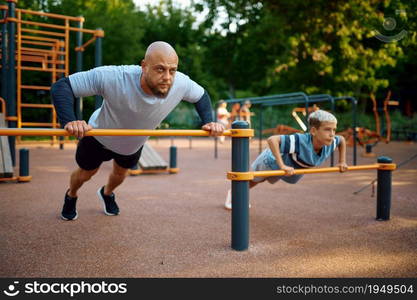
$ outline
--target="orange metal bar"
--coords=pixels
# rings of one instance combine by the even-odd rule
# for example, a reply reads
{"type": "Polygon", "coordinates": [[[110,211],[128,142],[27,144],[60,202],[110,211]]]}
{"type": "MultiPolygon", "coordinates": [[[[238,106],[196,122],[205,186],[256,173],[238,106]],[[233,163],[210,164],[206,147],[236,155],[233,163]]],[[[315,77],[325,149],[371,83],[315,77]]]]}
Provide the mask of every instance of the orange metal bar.
{"type": "MultiPolygon", "coordinates": [[[[49,68],[45,68],[33,67],[24,66],[20,69],[25,70],[36,71],[53,72],[54,70],[49,68]]],[[[56,72],[66,73],[64,72],[66,71],[62,69],[62,70],[57,69],[56,72]]]]}
{"type": "MultiPolygon", "coordinates": [[[[65,76],[68,76],[69,74],[69,31],[70,25],[68,20],[66,20],[65,25],[66,29],[65,30],[65,69],[65,76]]],[[[58,50],[60,50],[59,48],[58,50]]]]}
{"type": "Polygon", "coordinates": [[[58,19],[62,19],[74,21],[82,21],[85,19],[82,17],[77,17],[62,15],[57,14],[49,13],[42,12],[29,10],[23,9],[17,9],[15,10],[20,11],[25,14],[37,15],[42,16],[46,16],[52,18],[58,19]]]}
{"type": "Polygon", "coordinates": [[[54,108],[53,104],[47,104],[31,103],[21,103],[21,107],[32,108],[54,108]]]}
{"type": "Polygon", "coordinates": [[[1,106],[2,110],[2,114],[3,112],[6,116],[6,103],[4,99],[0,97],[1,106]]]}
{"type": "Polygon", "coordinates": [[[65,34],[57,32],[53,32],[40,30],[24,28],[22,28],[22,32],[26,32],[30,33],[41,34],[53,36],[64,37],[65,35],[65,34]]]}
{"type": "MultiPolygon", "coordinates": [[[[23,20],[20,21],[15,18],[7,18],[8,21],[20,22],[21,24],[37,26],[43,27],[50,28],[65,30],[66,27],[62,25],[49,24],[45,23],[31,21],[23,20]]],[[[93,30],[80,28],[74,27],[69,27],[69,30],[74,31],[82,32],[85,33],[96,34],[97,30],[93,30]]]]}
{"type": "MultiPolygon", "coordinates": [[[[36,122],[22,122],[22,126],[40,126],[49,127],[53,127],[53,123],[36,122]]],[[[51,129],[47,129],[45,130],[49,130],[51,129]]],[[[30,130],[29,128],[28,130],[30,130]]]]}
{"type": "MultiPolygon", "coordinates": [[[[22,57],[22,53],[21,24],[19,21],[17,24],[17,42],[16,40],[17,48],[17,64],[16,68],[17,70],[17,83],[16,81],[17,89],[17,115],[18,119],[17,126],[19,128],[21,128],[22,117],[21,108],[21,100],[22,94],[21,87],[22,73],[21,75],[22,67],[21,63],[22,57]]],[[[21,13],[20,11],[16,11],[17,17],[20,22],[21,20],[21,13]]]]}
{"type": "MultiPolygon", "coordinates": [[[[48,38],[39,36],[23,35],[22,34],[22,39],[29,40],[44,41],[51,42],[56,43],[54,42],[58,41],[58,39],[48,38]]],[[[24,31],[22,28],[22,32],[24,31]]]]}
{"type": "Polygon", "coordinates": [[[24,89],[40,90],[50,90],[50,87],[48,86],[38,86],[26,85],[22,85],[21,88],[24,89]]]}
{"type": "MultiPolygon", "coordinates": [[[[230,180],[241,181],[247,181],[252,180],[256,177],[258,177],[285,176],[286,172],[282,170],[275,170],[273,171],[266,171],[244,172],[228,172],[226,177],[230,180]]],[[[379,169],[380,170],[396,170],[396,164],[390,163],[378,163],[376,164],[363,165],[355,166],[349,166],[347,171],[373,170],[379,169]]],[[[294,170],[296,175],[307,174],[314,174],[336,172],[340,172],[338,167],[329,167],[325,168],[314,168],[298,169],[294,170]]]]}
{"type": "MultiPolygon", "coordinates": [[[[334,172],[340,172],[339,168],[337,167],[329,167],[325,168],[317,168],[297,169],[293,172],[298,175],[299,174],[325,173],[334,172]]],[[[255,177],[262,177],[279,176],[283,176],[287,173],[286,172],[281,170],[276,170],[278,171],[258,171],[252,172],[255,177]]],[[[367,165],[351,166],[348,167],[348,171],[367,170],[377,169],[379,168],[379,164],[371,164],[367,165]]]]}
{"type": "Polygon", "coordinates": [[[84,51],[86,47],[92,43],[96,40],[96,36],[95,36],[92,38],[84,44],[81,46],[75,48],[75,51],[84,51]]]}
{"type": "MultiPolygon", "coordinates": [[[[204,130],[159,130],[137,129],[94,129],[86,133],[87,136],[209,136],[209,132],[204,130]]],[[[31,129],[7,128],[0,128],[0,136],[4,135],[5,136],[71,136],[65,129],[47,129],[37,128],[31,129]]],[[[232,130],[226,130],[223,134],[224,136],[243,137],[251,137],[254,133],[253,129],[236,129],[232,130]]]]}
{"type": "Polygon", "coordinates": [[[35,53],[44,53],[49,54],[51,55],[56,53],[59,54],[65,55],[66,53],[62,51],[58,51],[42,49],[38,48],[23,47],[20,49],[27,51],[29,51],[35,53]]]}
{"type": "Polygon", "coordinates": [[[43,42],[35,41],[23,40],[22,38],[22,44],[28,44],[35,45],[46,46],[50,47],[54,46],[55,42],[54,44],[55,40],[53,43],[49,42],[43,42]]]}

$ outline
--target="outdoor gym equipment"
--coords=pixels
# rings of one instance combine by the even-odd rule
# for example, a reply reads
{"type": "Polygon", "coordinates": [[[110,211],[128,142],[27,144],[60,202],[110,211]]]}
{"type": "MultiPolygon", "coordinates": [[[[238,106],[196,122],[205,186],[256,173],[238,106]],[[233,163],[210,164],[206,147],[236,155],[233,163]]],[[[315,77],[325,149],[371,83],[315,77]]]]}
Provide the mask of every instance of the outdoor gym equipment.
{"type": "MultiPolygon", "coordinates": [[[[248,122],[237,121],[232,124],[232,129],[224,131],[224,136],[232,136],[232,170],[227,174],[228,179],[232,180],[231,186],[232,194],[232,223],[231,246],[234,250],[242,251],[248,249],[249,245],[249,181],[256,176],[279,176],[283,175],[282,171],[249,172],[249,138],[254,135],[253,130],[248,128],[248,122]]],[[[396,167],[390,158],[384,157],[380,157],[377,164],[360,166],[351,166],[348,171],[363,170],[378,170],[377,215],[377,220],[388,220],[390,215],[391,195],[392,181],[391,183],[392,172],[396,167]]],[[[209,136],[209,132],[202,130],[151,130],[129,129],[93,129],[85,135],[119,136],[209,136]]],[[[66,130],[52,129],[14,129],[0,128],[0,136],[4,135],[8,136],[25,135],[70,135],[66,130]]],[[[309,173],[339,172],[339,168],[323,168],[321,169],[310,169],[296,170],[296,174],[309,173]]]]}

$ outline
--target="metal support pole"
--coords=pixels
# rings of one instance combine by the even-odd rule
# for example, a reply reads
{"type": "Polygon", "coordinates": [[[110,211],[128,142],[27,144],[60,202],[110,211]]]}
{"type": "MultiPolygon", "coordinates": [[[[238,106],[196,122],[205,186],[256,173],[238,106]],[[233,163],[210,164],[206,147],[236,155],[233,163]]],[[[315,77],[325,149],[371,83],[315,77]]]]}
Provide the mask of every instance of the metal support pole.
{"type": "Polygon", "coordinates": [[[261,103],[260,107],[259,116],[259,146],[258,153],[260,154],[262,151],[262,140],[263,122],[263,106],[261,103]]]}
{"type": "Polygon", "coordinates": [[[177,168],[177,147],[175,146],[171,146],[170,149],[170,168],[174,169],[177,168]]]}
{"type": "MultiPolygon", "coordinates": [[[[75,103],[75,113],[78,121],[83,119],[82,108],[82,98],[80,97],[81,98],[76,98],[75,103]]],[[[78,50],[80,51],[76,51],[76,72],[81,72],[83,67],[83,50],[78,50]]],[[[81,32],[76,32],[76,47],[81,47],[82,45],[83,37],[83,33],[81,32]]],[[[82,28],[84,24],[80,21],[79,20],[77,28],[82,28]]]]}
{"type": "Polygon", "coordinates": [[[19,150],[19,155],[20,159],[19,164],[19,176],[20,176],[24,177],[29,176],[29,150],[25,148],[19,150]]]}
{"type": "MultiPolygon", "coordinates": [[[[392,170],[388,170],[378,169],[377,174],[377,201],[376,216],[376,220],[380,221],[389,220],[390,216],[391,199],[392,191],[392,170]]],[[[388,157],[382,156],[377,158],[378,163],[392,163],[392,159],[388,157]]]]}
{"type": "MultiPolygon", "coordinates": [[[[16,29],[16,25],[14,21],[8,21],[8,65],[7,96],[7,107],[8,117],[17,117],[16,96],[16,81],[15,58],[16,48],[15,41],[16,29]]],[[[15,137],[10,135],[9,142],[10,150],[12,161],[13,166],[17,165],[16,164],[16,158],[15,137]]],[[[16,3],[11,0],[8,4],[8,18],[15,18],[16,16],[15,11],[16,3]]],[[[8,122],[9,128],[16,128],[17,124],[18,123],[14,120],[8,122]]]]}
{"type": "MultiPolygon", "coordinates": [[[[231,247],[235,250],[242,251],[248,249],[249,243],[249,181],[240,181],[232,180],[231,192],[232,194],[232,236],[231,247]]],[[[249,172],[249,137],[232,137],[232,172],[249,172]]],[[[242,121],[235,121],[232,125],[232,129],[245,129],[249,128],[249,123],[242,121]]]]}
{"type": "MultiPolygon", "coordinates": [[[[96,38],[95,45],[95,67],[98,67],[102,65],[102,38],[101,36],[97,36],[96,38]]],[[[95,98],[95,109],[97,109],[101,107],[103,100],[101,96],[96,95],[95,98]]],[[[97,30],[102,30],[101,28],[97,28],[97,30]]]]}
{"type": "MultiPolygon", "coordinates": [[[[60,150],[63,150],[64,148],[64,138],[65,137],[61,136],[57,139],[59,139],[59,146],[60,150]]],[[[65,44],[64,40],[60,40],[60,44],[59,51],[61,52],[65,52],[65,44]]],[[[61,54],[59,56],[59,60],[61,61],[65,61],[65,56],[61,54]]],[[[59,66],[58,64],[58,69],[62,69],[61,70],[65,69],[65,65],[60,64],[59,66]]],[[[59,73],[59,78],[61,78],[65,76],[64,73],[59,73]]],[[[54,140],[56,138],[53,138],[53,142],[54,140]]],[[[62,127],[62,124],[61,125],[62,127]]]]}
{"type": "Polygon", "coordinates": [[[353,165],[357,165],[357,124],[357,100],[352,97],[352,102],[353,108],[352,106],[353,120],[353,137],[354,141],[353,148],[353,165]]]}
{"type": "Polygon", "coordinates": [[[169,172],[170,174],[174,174],[179,172],[179,170],[177,166],[177,147],[175,146],[171,146],[170,149],[170,157],[169,168],[169,172]]]}
{"type": "MultiPolygon", "coordinates": [[[[218,137],[214,137],[214,158],[217,159],[218,157],[218,137]]],[[[217,111],[215,111],[214,114],[214,122],[217,122],[218,121],[217,116],[217,111]]],[[[218,104],[216,107],[218,108],[218,104]]]]}
{"type": "MultiPolygon", "coordinates": [[[[335,105],[334,100],[332,96],[330,96],[331,107],[331,111],[334,115],[335,111],[335,105]]],[[[331,153],[331,157],[330,166],[333,167],[334,165],[334,152],[331,153]]]]}
{"type": "MultiPolygon", "coordinates": [[[[2,68],[1,73],[1,96],[3,99],[7,99],[7,74],[8,64],[7,59],[8,55],[7,50],[7,42],[8,38],[7,31],[7,23],[3,23],[1,26],[2,28],[1,49],[2,56],[1,61],[2,68]]],[[[2,12],[2,19],[5,20],[8,11],[4,10],[2,12]]]]}

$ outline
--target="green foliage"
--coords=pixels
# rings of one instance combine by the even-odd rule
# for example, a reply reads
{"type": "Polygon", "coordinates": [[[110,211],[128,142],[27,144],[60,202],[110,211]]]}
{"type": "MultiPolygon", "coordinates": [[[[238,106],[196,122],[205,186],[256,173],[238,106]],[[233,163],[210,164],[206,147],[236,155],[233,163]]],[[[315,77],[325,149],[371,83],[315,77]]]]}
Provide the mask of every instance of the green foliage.
{"type": "MultiPolygon", "coordinates": [[[[138,64],[143,57],[148,44],[159,39],[173,44],[180,58],[179,69],[208,90],[214,103],[221,99],[303,91],[309,94],[326,93],[336,96],[351,95],[359,100],[359,126],[373,128],[373,117],[364,113],[370,113],[369,93],[385,96],[389,88],[393,92],[396,101],[415,91],[417,61],[417,0],[396,0],[300,1],[272,0],[268,1],[248,0],[195,0],[191,7],[183,8],[176,6],[172,0],[161,0],[156,6],[149,6],[143,11],[137,10],[132,0],[19,0],[18,7],[75,16],[83,15],[86,20],[84,27],[89,29],[102,28],[105,32],[103,43],[103,64],[138,64]],[[389,38],[402,30],[408,31],[406,36],[399,41],[388,43],[375,38],[376,31],[389,38]],[[389,18],[397,20],[393,30],[385,25],[389,18]]],[[[195,127],[197,123],[192,105],[184,103],[166,119],[172,126],[195,127]]],[[[282,107],[264,112],[265,127],[280,122],[295,127],[290,114],[291,107],[282,107]]],[[[350,119],[350,102],[338,101],[336,109],[342,114],[338,127],[347,127],[350,119]]],[[[392,126],[415,128],[416,118],[407,119],[395,113],[392,126]]],[[[84,69],[94,68],[94,45],[90,45],[85,52],[84,69]]],[[[94,108],[93,98],[85,98],[84,103],[84,118],[88,119],[94,108]]],[[[75,70],[75,57],[71,56],[71,72],[75,70]]],[[[257,126],[257,108],[253,107],[255,114],[253,124],[257,126]]],[[[84,43],[92,36],[84,34],[84,43]]],[[[72,38],[71,49],[76,47],[72,38]]],[[[45,112],[43,118],[50,118],[45,112]]],[[[37,80],[41,81],[44,77],[40,76],[37,80]]]]}

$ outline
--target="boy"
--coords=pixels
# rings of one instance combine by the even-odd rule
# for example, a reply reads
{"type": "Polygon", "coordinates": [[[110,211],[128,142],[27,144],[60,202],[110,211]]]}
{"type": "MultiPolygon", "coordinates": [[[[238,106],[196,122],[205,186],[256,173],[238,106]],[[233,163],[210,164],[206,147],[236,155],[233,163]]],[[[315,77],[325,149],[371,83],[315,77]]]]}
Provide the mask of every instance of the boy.
{"type": "MultiPolygon", "coordinates": [[[[252,171],[277,170],[285,170],[286,176],[260,177],[256,177],[248,183],[250,188],[266,180],[272,184],[281,179],[289,183],[294,184],[298,182],[303,175],[294,175],[294,169],[309,168],[321,165],[331,154],[338,146],[339,150],[339,161],[338,166],[341,172],[347,171],[346,156],[346,143],[344,137],[335,135],[337,123],[335,116],[330,113],[323,110],[317,110],[309,115],[308,121],[310,128],[310,132],[301,134],[297,133],[293,135],[276,135],[268,138],[268,147],[256,159],[251,165],[252,171]]],[[[230,210],[232,208],[231,199],[231,191],[229,190],[225,204],[225,208],[230,210]]]]}

